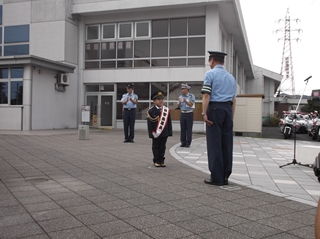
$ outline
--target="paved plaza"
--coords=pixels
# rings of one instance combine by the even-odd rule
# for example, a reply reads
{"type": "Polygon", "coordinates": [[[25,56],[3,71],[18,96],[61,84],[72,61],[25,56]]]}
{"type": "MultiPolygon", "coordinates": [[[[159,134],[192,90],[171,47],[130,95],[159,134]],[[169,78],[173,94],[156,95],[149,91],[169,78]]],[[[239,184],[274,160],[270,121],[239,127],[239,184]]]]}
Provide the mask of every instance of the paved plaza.
{"type": "MultiPolygon", "coordinates": [[[[228,186],[218,187],[204,184],[203,180],[208,177],[205,136],[201,134],[195,134],[190,148],[179,148],[179,132],[167,140],[166,168],[155,168],[152,163],[151,141],[146,131],[136,131],[135,143],[123,143],[123,130],[90,130],[90,140],[79,140],[77,130],[57,130],[24,132],[0,131],[0,238],[28,238],[32,239],[53,238],[104,238],[108,239],[133,238],[219,238],[282,238],[314,238],[314,222],[319,185],[311,169],[292,164],[283,168],[278,167],[291,161],[293,157],[291,141],[234,136],[234,170],[228,186]]],[[[316,142],[302,142],[310,145],[316,142]]]]}

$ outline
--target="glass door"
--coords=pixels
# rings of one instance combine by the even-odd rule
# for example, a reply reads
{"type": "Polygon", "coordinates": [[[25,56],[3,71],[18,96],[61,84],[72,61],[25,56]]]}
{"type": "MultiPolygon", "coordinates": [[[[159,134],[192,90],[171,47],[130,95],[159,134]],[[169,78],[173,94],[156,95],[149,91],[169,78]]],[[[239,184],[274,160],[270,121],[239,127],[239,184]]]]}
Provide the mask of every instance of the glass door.
{"type": "Polygon", "coordinates": [[[101,98],[101,126],[112,126],[113,124],[113,96],[111,95],[102,95],[101,98]]]}

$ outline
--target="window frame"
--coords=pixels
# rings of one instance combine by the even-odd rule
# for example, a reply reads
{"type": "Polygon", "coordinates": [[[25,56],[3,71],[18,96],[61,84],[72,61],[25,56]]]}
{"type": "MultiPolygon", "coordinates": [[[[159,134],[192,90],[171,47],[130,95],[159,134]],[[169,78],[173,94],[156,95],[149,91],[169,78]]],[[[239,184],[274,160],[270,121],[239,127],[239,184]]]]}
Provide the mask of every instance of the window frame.
{"type": "Polygon", "coordinates": [[[105,40],[109,41],[109,40],[111,41],[117,39],[117,24],[115,23],[108,23],[106,24],[102,24],[101,27],[101,40],[105,40]],[[113,25],[114,27],[114,38],[104,38],[104,26],[110,26],[113,25]]]}
{"type": "Polygon", "coordinates": [[[148,38],[150,38],[151,34],[151,21],[138,21],[136,22],[135,23],[135,33],[134,37],[137,39],[148,38]],[[148,23],[148,35],[146,36],[137,36],[137,29],[138,29],[137,25],[142,23],[148,23]]]}
{"type": "Polygon", "coordinates": [[[86,41],[99,41],[100,39],[100,29],[101,25],[99,24],[96,24],[92,25],[86,25],[86,41]],[[88,28],[90,27],[94,27],[95,25],[98,29],[98,38],[96,39],[88,39],[88,28]]]}
{"type": "Polygon", "coordinates": [[[117,39],[121,41],[123,41],[125,39],[133,39],[133,22],[120,22],[122,23],[118,23],[118,32],[117,37],[118,37],[117,39]],[[129,24],[131,25],[131,33],[130,35],[132,36],[128,37],[120,37],[120,33],[121,33],[120,29],[122,25],[126,25],[129,24]]]}

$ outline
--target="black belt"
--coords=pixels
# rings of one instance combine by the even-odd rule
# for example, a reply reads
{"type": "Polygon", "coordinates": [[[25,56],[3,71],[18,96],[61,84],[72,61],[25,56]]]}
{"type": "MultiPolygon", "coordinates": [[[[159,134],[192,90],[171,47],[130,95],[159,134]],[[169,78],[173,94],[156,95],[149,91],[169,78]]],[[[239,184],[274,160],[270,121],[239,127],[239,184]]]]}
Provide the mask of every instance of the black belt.
{"type": "Polygon", "coordinates": [[[124,108],[124,110],[135,110],[137,108],[124,108]]]}
{"type": "Polygon", "coordinates": [[[220,102],[211,102],[210,100],[209,105],[212,104],[226,104],[233,105],[233,102],[232,101],[220,102]]]}

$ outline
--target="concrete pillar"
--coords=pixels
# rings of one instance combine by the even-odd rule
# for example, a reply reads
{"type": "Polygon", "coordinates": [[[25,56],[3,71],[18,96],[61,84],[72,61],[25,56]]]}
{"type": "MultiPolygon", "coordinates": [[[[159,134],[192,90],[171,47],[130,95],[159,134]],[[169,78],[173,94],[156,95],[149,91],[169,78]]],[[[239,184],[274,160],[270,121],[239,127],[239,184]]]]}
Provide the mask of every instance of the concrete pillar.
{"type": "MultiPolygon", "coordinates": [[[[218,6],[216,5],[208,5],[210,6],[206,6],[206,51],[211,50],[214,51],[220,51],[221,49],[220,39],[221,37],[220,28],[220,24],[218,6]]],[[[209,65],[208,61],[206,61],[207,63],[205,64],[209,65]]],[[[206,52],[206,56],[208,56],[207,52],[206,52]]]]}
{"type": "Polygon", "coordinates": [[[22,126],[22,130],[32,130],[31,126],[32,120],[32,66],[26,65],[28,66],[24,66],[23,81],[23,104],[22,121],[23,119],[22,126]]]}

